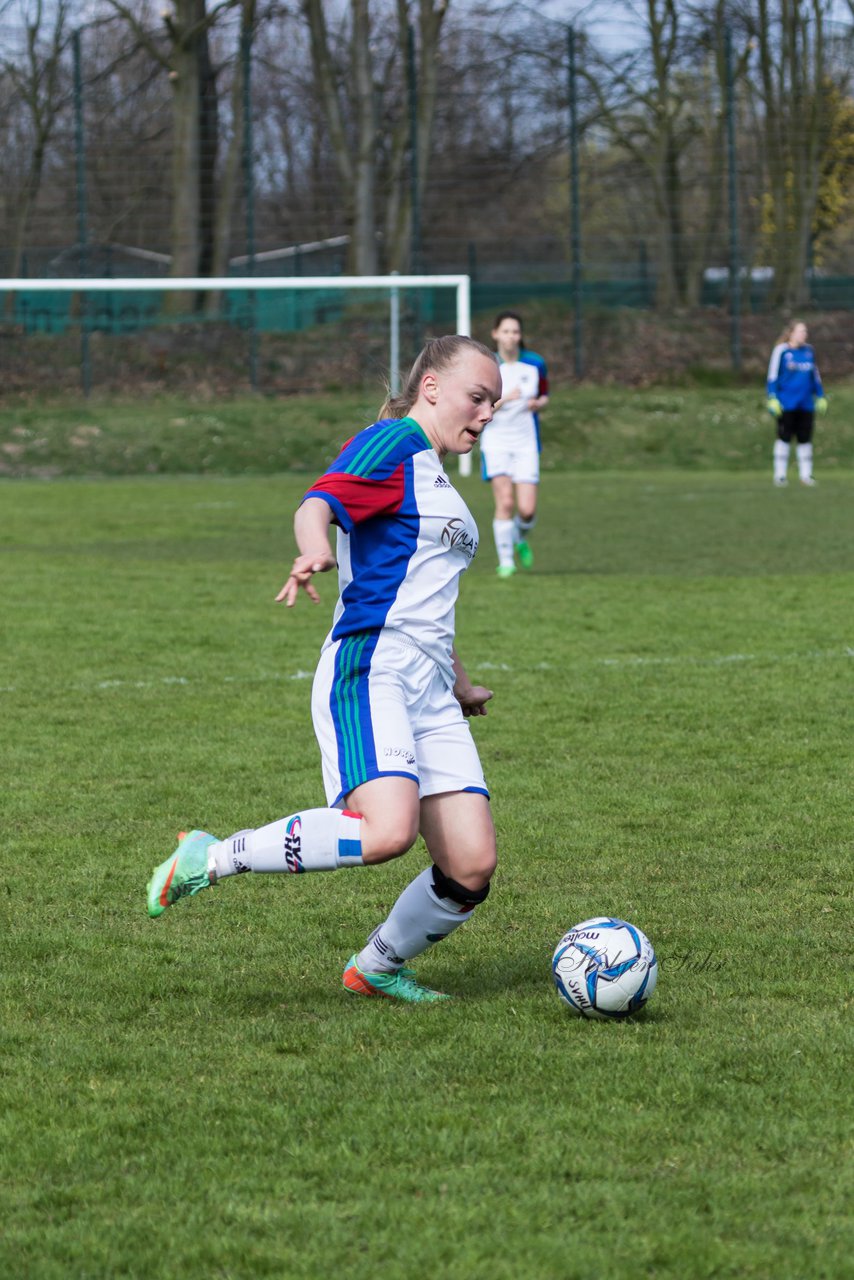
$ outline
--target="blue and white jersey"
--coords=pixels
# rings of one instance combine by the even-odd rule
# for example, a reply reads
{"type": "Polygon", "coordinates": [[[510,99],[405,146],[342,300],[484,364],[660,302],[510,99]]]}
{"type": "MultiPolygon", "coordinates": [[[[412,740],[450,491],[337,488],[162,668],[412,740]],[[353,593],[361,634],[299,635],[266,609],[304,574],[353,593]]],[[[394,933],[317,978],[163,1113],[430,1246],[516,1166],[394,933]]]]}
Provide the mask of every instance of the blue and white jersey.
{"type": "Polygon", "coordinates": [[[450,481],[430,441],[413,418],[378,421],[351,439],[325,474],[314,483],[304,497],[322,498],[330,505],[337,528],[337,551],[340,593],[324,648],[345,636],[382,631],[385,627],[401,631],[437,663],[450,687],[454,682],[452,656],[459,577],[476,555],[479,531],[470,511],[450,481]]]}
{"type": "Polygon", "coordinates": [[[536,353],[522,348],[517,361],[499,362],[502,384],[502,402],[482,434],[482,446],[488,448],[490,442],[500,439],[504,448],[523,449],[535,442],[540,450],[539,417],[527,407],[529,401],[548,394],[548,379],[545,361],[536,353]]]}
{"type": "Polygon", "coordinates": [[[822,397],[824,393],[812,346],[790,347],[786,342],[774,346],[769,365],[767,379],[767,395],[778,399],[785,411],[799,409],[812,411],[816,397],[822,397]]]}

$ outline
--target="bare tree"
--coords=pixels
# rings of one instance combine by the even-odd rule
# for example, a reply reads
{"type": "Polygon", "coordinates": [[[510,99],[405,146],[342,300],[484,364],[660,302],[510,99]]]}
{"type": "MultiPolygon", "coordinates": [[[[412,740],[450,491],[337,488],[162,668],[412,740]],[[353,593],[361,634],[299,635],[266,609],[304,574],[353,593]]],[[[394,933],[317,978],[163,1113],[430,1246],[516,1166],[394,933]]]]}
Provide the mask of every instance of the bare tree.
{"type": "Polygon", "coordinates": [[[760,105],[767,183],[767,230],[775,281],[774,300],[779,305],[798,305],[809,291],[806,277],[823,160],[832,128],[829,71],[826,55],[826,25],[831,7],[830,0],[784,0],[778,6],[766,0],[756,0],[741,11],[757,48],[758,76],[752,84],[760,105]]]}
{"type": "MultiPolygon", "coordinates": [[[[412,214],[409,185],[404,181],[409,125],[406,95],[410,7],[406,0],[396,0],[396,27],[391,56],[383,63],[375,36],[369,0],[351,0],[349,34],[331,37],[322,0],[300,0],[309,33],[316,88],[346,198],[352,238],[352,266],[357,274],[376,274],[379,261],[377,238],[382,191],[388,192],[384,221],[388,246],[388,261],[395,266],[404,266],[412,214]]],[[[419,180],[423,185],[429,159],[436,102],[437,67],[442,27],[450,0],[417,0],[418,32],[416,144],[419,180]]]]}
{"type": "Polygon", "coordinates": [[[216,198],[215,193],[218,132],[218,101],[209,35],[214,24],[239,4],[241,0],[220,0],[208,11],[207,0],[170,0],[173,7],[162,12],[162,30],[154,32],[147,26],[145,10],[135,11],[121,0],[104,0],[107,5],[126,22],[139,43],[167,72],[172,92],[173,130],[171,246],[171,275],[181,277],[208,274],[212,265],[216,198]]]}
{"type": "MultiPolygon", "coordinates": [[[[28,156],[16,204],[12,233],[10,274],[13,278],[20,274],[25,243],[31,212],[41,188],[47,151],[62,105],[68,94],[68,85],[63,73],[62,61],[69,39],[69,0],[58,0],[52,5],[45,5],[44,0],[20,0],[19,11],[25,36],[24,48],[21,57],[5,56],[0,67],[26,112],[28,140],[28,156]]],[[[8,13],[14,5],[8,2],[0,10],[0,15],[8,13]]],[[[7,309],[13,304],[11,297],[6,300],[7,309]]]]}
{"type": "Polygon", "coordinates": [[[689,249],[684,174],[687,155],[702,136],[702,114],[698,111],[697,88],[686,62],[685,11],[672,0],[647,0],[640,26],[644,37],[639,46],[608,61],[601,55],[584,71],[597,96],[601,122],[614,144],[631,158],[649,185],[658,231],[658,302],[663,308],[688,302],[692,270],[689,249]]]}

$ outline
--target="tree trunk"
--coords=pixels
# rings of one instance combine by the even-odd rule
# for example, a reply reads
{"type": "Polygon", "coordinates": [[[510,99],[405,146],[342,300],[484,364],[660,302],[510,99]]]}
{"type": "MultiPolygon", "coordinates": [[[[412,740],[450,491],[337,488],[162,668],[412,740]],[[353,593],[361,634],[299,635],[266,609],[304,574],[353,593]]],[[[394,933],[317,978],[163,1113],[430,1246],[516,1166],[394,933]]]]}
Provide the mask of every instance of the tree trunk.
{"type": "Polygon", "coordinates": [[[822,154],[828,133],[825,80],[827,74],[824,44],[824,24],[827,8],[826,0],[791,0],[783,6],[779,22],[773,20],[767,0],[758,0],[751,22],[759,51],[760,91],[763,106],[768,189],[772,222],[770,246],[774,278],[773,304],[786,310],[804,304],[810,293],[806,272],[817,203],[822,154]]]}
{"type": "MultiPolygon", "coordinates": [[[[417,156],[416,188],[420,199],[426,189],[432,145],[438,87],[439,52],[442,26],[448,7],[448,0],[419,0],[419,39],[415,63],[416,91],[415,149],[417,156]]],[[[411,124],[407,86],[407,94],[392,141],[387,188],[389,192],[386,205],[385,220],[388,270],[412,270],[412,185],[406,170],[407,159],[411,164],[411,124]]],[[[398,45],[401,64],[408,69],[408,11],[405,0],[398,0],[398,45]]]]}
{"type": "Polygon", "coordinates": [[[356,107],[357,144],[353,180],[353,229],[351,247],[355,273],[361,275],[377,275],[376,203],[377,167],[377,135],[375,89],[373,79],[370,46],[370,21],[367,0],[352,0],[352,61],[356,107]]]}
{"type": "MultiPolygon", "coordinates": [[[[45,19],[43,4],[38,3],[30,16],[26,31],[26,59],[23,66],[9,59],[0,61],[26,108],[33,139],[27,172],[14,220],[12,233],[10,275],[13,279],[20,274],[31,211],[38,197],[41,187],[48,145],[55,126],[60,104],[60,61],[66,48],[66,29],[68,10],[66,0],[59,0],[51,14],[51,27],[47,49],[43,52],[42,39],[44,35],[45,19]]],[[[5,299],[5,314],[10,317],[14,312],[15,296],[9,292],[5,299]]]]}
{"type": "MultiPolygon", "coordinates": [[[[242,167],[245,162],[244,149],[244,76],[243,43],[255,26],[255,0],[243,0],[240,36],[234,67],[231,94],[231,110],[232,130],[216,195],[210,274],[219,279],[227,274],[230,250],[233,216],[236,205],[242,167]]],[[[206,297],[205,309],[208,314],[217,314],[220,303],[220,292],[209,292],[206,297]]]]}
{"type": "MultiPolygon", "coordinates": [[[[196,27],[199,19],[204,19],[204,0],[176,0],[173,22],[174,41],[169,75],[172,88],[173,128],[171,244],[172,259],[171,273],[174,278],[193,277],[199,275],[201,252],[201,191],[200,172],[202,147],[200,106],[203,92],[202,65],[196,27]]],[[[183,310],[192,301],[185,296],[178,298],[172,295],[172,310],[183,310]]]]}

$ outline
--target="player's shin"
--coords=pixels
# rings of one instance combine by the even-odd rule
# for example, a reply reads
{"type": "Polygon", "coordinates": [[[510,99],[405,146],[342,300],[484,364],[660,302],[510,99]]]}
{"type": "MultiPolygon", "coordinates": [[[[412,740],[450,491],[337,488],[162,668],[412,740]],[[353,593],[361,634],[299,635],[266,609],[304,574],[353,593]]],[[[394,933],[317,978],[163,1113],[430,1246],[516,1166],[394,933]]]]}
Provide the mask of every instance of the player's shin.
{"type": "Polygon", "coordinates": [[[799,476],[800,480],[807,482],[812,479],[813,448],[812,443],[799,443],[796,448],[799,476]]]}
{"type": "Polygon", "coordinates": [[[493,531],[496,550],[500,567],[513,567],[513,520],[502,520],[495,518],[493,522],[493,531]]]}
{"type": "Polygon", "coordinates": [[[475,906],[484,901],[489,892],[489,884],[478,890],[469,889],[443,874],[438,867],[434,866],[421,872],[403,891],[395,903],[386,921],[373,932],[366,945],[357,957],[358,967],[365,973],[391,972],[447,936],[466,922],[475,906]]]}
{"type": "Polygon", "coordinates": [[[243,830],[209,848],[209,860],[217,879],[248,871],[259,873],[298,873],[312,871],[327,871],[362,864],[361,837],[361,816],[345,810],[329,809],[312,809],[295,814],[254,830],[243,830]]]}
{"type": "Polygon", "coordinates": [[[518,543],[525,540],[535,527],[537,518],[535,514],[528,518],[524,517],[518,513],[514,517],[514,542],[518,543]]]}
{"type": "Polygon", "coordinates": [[[779,484],[785,482],[788,465],[790,451],[790,447],[789,443],[780,439],[776,439],[774,445],[773,459],[774,463],[774,481],[779,484]]]}

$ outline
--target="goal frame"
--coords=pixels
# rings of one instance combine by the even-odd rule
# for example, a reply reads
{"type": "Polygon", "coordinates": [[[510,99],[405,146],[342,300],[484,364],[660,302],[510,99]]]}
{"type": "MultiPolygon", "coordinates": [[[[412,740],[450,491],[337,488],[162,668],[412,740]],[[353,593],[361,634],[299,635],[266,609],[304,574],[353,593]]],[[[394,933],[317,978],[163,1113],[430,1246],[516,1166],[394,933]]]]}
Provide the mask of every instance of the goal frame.
{"type": "MultiPolygon", "coordinates": [[[[287,276],[171,277],[49,278],[0,278],[0,292],[65,292],[82,294],[126,290],[130,292],[212,292],[237,289],[248,291],[329,289],[354,290],[389,290],[389,376],[392,393],[397,393],[400,385],[400,289],[454,288],[456,304],[456,333],[471,336],[471,280],[468,274],[415,275],[392,273],[378,276],[287,276]]],[[[471,475],[471,455],[460,455],[460,473],[465,476],[471,475]]]]}

